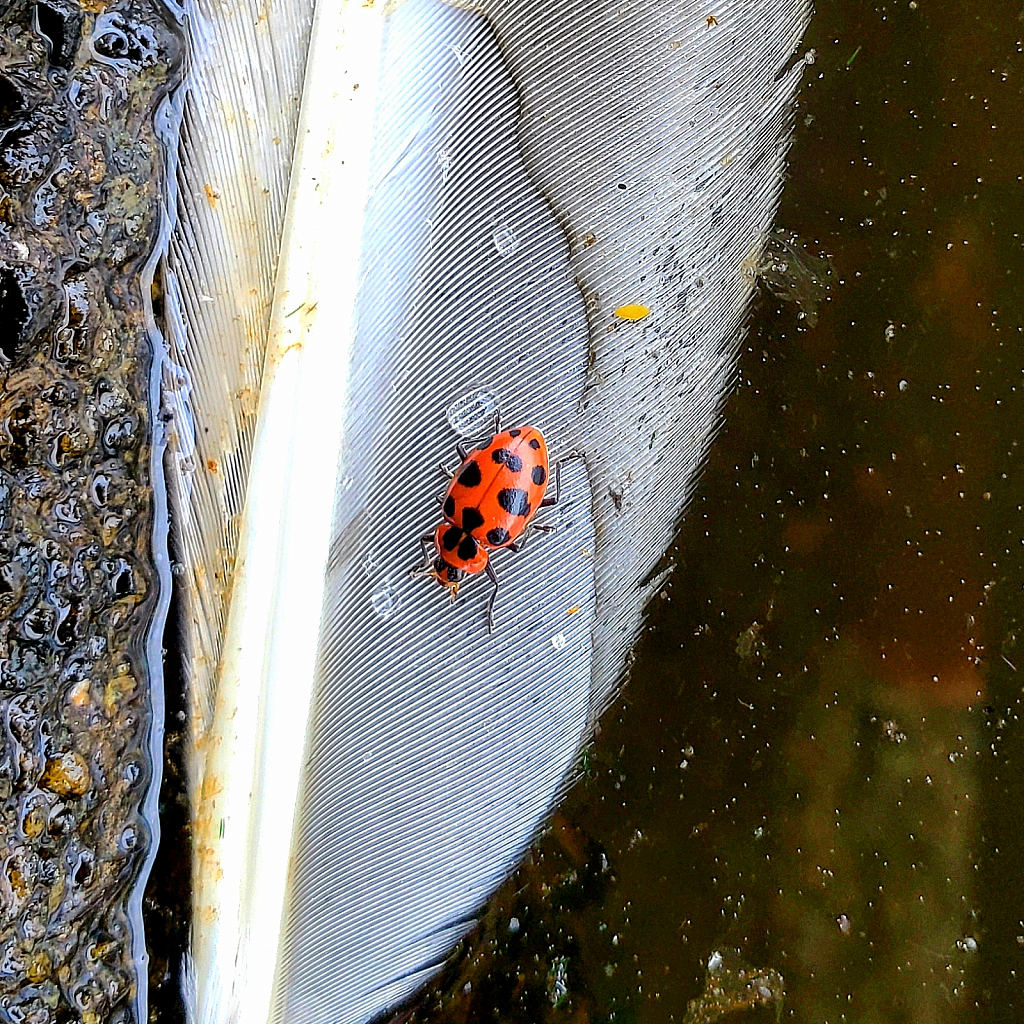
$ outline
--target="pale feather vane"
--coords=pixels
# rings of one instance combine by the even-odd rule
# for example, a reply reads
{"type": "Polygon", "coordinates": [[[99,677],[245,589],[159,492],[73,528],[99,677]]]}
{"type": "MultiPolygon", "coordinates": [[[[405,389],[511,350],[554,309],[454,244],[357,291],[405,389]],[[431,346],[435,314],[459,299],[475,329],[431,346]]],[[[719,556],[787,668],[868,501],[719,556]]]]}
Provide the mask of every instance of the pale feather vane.
{"type": "Polygon", "coordinates": [[[353,3],[319,7],[305,73],[302,58],[309,12],[209,11],[199,44],[192,104],[183,129],[181,206],[169,263],[178,299],[183,420],[179,547],[191,612],[185,636],[196,724],[193,1012],[197,1021],[365,1021],[407,997],[437,969],[490,892],[513,867],[569,779],[579,747],[623,676],[661,562],[721,416],[753,284],[741,268],[762,245],[778,203],[809,4],[803,0],[724,0],[712,13],[692,0],[481,2],[469,10],[432,0],[408,0],[383,11],[353,3]],[[435,584],[407,575],[445,484],[436,467],[459,440],[444,411],[474,392],[498,397],[506,423],[536,423],[565,467],[555,533],[534,537],[523,554],[494,557],[502,589],[492,636],[483,618],[488,586],[468,584],[453,607],[435,584]],[[297,130],[294,119],[299,81],[306,82],[297,130]]]}

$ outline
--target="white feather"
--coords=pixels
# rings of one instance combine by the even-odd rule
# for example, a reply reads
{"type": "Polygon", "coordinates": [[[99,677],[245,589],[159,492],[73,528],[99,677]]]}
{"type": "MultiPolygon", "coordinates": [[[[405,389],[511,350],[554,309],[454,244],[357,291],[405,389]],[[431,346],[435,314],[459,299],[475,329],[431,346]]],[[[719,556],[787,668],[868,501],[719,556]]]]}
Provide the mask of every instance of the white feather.
{"type": "MultiPolygon", "coordinates": [[[[780,190],[797,71],[787,69],[810,12],[805,0],[722,0],[713,21],[695,0],[569,0],[559,4],[486,0],[471,11],[422,0],[383,9],[350,2],[320,7],[310,49],[287,220],[280,232],[282,167],[255,118],[234,154],[257,169],[246,179],[237,162],[223,180],[256,182],[264,171],[276,184],[262,207],[253,186],[229,203],[222,223],[196,200],[182,207],[175,261],[194,436],[196,470],[178,486],[186,512],[179,537],[195,614],[186,642],[196,691],[194,1016],[197,1021],[365,1021],[403,999],[435,971],[480,904],[515,863],[564,785],[580,744],[623,674],[651,584],[719,420],[752,287],[742,268],[769,230],[780,190]],[[457,439],[444,414],[454,401],[480,390],[499,397],[505,421],[539,425],[565,464],[557,534],[535,538],[523,555],[495,559],[501,580],[495,636],[485,632],[480,584],[449,609],[438,587],[406,576],[442,483],[432,470],[457,439]],[[250,261],[244,209],[269,231],[250,261]],[[641,321],[618,319],[614,310],[635,303],[651,310],[641,321]],[[227,451],[230,483],[206,466],[227,451]],[[258,298],[231,311],[252,275],[258,298]],[[280,263],[269,321],[269,273],[280,263]]],[[[195,95],[208,113],[227,78],[256,81],[257,42],[226,49],[212,13],[205,84],[195,95]]],[[[194,198],[206,172],[198,115],[188,126],[182,173],[194,198]]],[[[224,160],[233,152],[230,119],[210,129],[224,160]]],[[[305,35],[289,26],[293,58],[305,35]]],[[[273,50],[277,21],[263,40],[273,50]]]]}

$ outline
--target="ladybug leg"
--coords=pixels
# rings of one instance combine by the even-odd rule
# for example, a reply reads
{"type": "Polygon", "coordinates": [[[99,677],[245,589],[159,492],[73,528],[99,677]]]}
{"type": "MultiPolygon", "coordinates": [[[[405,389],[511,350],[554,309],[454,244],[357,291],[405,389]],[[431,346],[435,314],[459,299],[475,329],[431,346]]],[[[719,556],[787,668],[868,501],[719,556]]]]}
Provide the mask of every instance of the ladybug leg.
{"type": "Polygon", "coordinates": [[[494,606],[499,587],[499,582],[492,565],[488,562],[485,568],[486,573],[493,585],[493,589],[488,599],[486,607],[486,615],[489,633],[493,633],[494,629],[494,606]]]}
{"type": "Polygon", "coordinates": [[[429,545],[433,543],[434,537],[434,533],[430,532],[421,536],[419,540],[422,556],[422,561],[409,568],[409,572],[410,576],[417,576],[426,574],[431,567],[432,555],[429,545]]]}
{"type": "Polygon", "coordinates": [[[541,508],[551,507],[557,505],[560,499],[560,477],[561,461],[555,464],[555,480],[554,495],[543,498],[539,506],[541,508]]]}
{"type": "MultiPolygon", "coordinates": [[[[469,451],[461,441],[456,443],[456,451],[461,463],[466,461],[469,455],[469,451]]],[[[454,472],[450,476],[454,477],[454,472]]]]}
{"type": "Polygon", "coordinates": [[[506,549],[518,554],[524,550],[528,539],[534,532],[545,533],[553,533],[557,531],[557,526],[554,524],[531,522],[517,541],[507,544],[506,549]]]}

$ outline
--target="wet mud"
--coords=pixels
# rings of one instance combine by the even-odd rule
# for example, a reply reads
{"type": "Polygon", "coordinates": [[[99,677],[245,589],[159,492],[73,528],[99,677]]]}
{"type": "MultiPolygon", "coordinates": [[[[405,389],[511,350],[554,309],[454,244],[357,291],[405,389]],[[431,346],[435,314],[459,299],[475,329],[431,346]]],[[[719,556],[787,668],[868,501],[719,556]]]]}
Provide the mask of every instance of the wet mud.
{"type": "Polygon", "coordinates": [[[154,117],[178,77],[182,41],[172,16],[157,2],[9,2],[0,9],[0,1022],[135,1021],[146,990],[138,886],[157,832],[142,807],[160,766],[152,764],[151,741],[163,730],[158,671],[146,662],[146,640],[159,599],[160,580],[152,552],[155,511],[151,462],[153,425],[148,406],[156,327],[147,267],[160,237],[164,157],[154,117]]]}

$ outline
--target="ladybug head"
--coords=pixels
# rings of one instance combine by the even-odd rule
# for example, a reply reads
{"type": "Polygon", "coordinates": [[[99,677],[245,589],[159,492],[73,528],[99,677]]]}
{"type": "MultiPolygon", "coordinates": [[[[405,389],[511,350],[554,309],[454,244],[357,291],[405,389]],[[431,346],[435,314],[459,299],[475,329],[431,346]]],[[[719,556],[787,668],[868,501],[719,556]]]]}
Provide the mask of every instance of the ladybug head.
{"type": "Polygon", "coordinates": [[[456,600],[460,584],[466,574],[464,570],[451,565],[439,556],[434,563],[432,571],[430,575],[448,590],[451,602],[456,600]]]}
{"type": "Polygon", "coordinates": [[[473,574],[481,572],[486,568],[488,557],[487,550],[469,533],[458,527],[446,522],[439,526],[435,534],[435,547],[437,554],[432,573],[441,583],[450,589],[458,584],[466,574],[473,574]]]}

